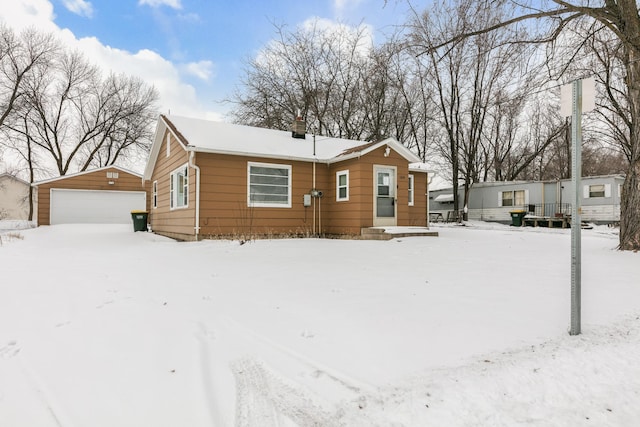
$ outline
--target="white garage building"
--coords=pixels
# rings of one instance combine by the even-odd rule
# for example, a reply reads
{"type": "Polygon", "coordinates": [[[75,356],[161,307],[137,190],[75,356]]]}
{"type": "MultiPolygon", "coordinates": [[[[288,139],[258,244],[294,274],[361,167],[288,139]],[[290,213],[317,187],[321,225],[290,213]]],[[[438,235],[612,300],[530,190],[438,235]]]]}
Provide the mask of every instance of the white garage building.
{"type": "Polygon", "coordinates": [[[73,223],[91,223],[100,224],[131,223],[131,210],[147,210],[147,195],[141,175],[115,166],[111,166],[42,181],[32,184],[37,187],[38,201],[38,225],[49,225],[73,223]]]}

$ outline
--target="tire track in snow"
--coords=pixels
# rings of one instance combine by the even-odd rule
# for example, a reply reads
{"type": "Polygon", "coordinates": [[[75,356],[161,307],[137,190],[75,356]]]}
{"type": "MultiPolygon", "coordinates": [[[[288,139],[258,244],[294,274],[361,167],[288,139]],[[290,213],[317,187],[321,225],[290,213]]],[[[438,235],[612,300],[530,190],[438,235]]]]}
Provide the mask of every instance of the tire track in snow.
{"type": "MultiPolygon", "coordinates": [[[[0,358],[15,366],[8,366],[16,381],[26,385],[27,392],[34,396],[34,400],[38,400],[42,404],[44,411],[48,414],[48,418],[58,427],[72,427],[73,425],[63,411],[48,389],[45,383],[23,356],[19,354],[21,350],[17,341],[10,341],[4,346],[0,348],[0,358]]],[[[32,406],[30,411],[35,411],[32,406]]]]}
{"type": "Polygon", "coordinates": [[[216,385],[216,381],[222,370],[226,370],[226,365],[220,366],[220,359],[212,357],[211,343],[216,340],[215,334],[209,330],[207,326],[203,323],[198,323],[198,329],[195,335],[199,345],[201,377],[206,409],[214,426],[226,426],[230,423],[226,421],[223,413],[220,409],[220,401],[216,385]]]}
{"type": "Polygon", "coordinates": [[[337,426],[342,425],[339,419],[342,414],[331,415],[315,404],[301,389],[288,384],[284,380],[265,368],[263,364],[251,358],[244,358],[233,361],[230,366],[236,379],[236,427],[244,427],[261,426],[266,427],[282,425],[284,416],[299,426],[337,426]]]}
{"type": "Polygon", "coordinates": [[[236,381],[236,427],[269,426],[291,425],[290,421],[299,426],[328,426],[373,425],[361,410],[366,404],[367,397],[375,395],[377,390],[372,386],[355,380],[340,372],[322,365],[245,327],[230,317],[225,316],[220,319],[223,325],[236,340],[245,341],[252,353],[259,351],[260,361],[253,357],[242,356],[230,361],[229,366],[236,381]],[[333,404],[313,391],[320,383],[304,385],[276,373],[265,363],[271,358],[282,366],[283,362],[290,368],[294,366],[316,381],[321,381],[323,386],[328,386],[334,394],[330,398],[338,396],[343,397],[333,404]],[[331,410],[326,409],[326,405],[330,406],[331,410]]]}
{"type": "Polygon", "coordinates": [[[378,389],[374,386],[355,379],[342,372],[338,371],[297,352],[289,348],[279,344],[265,337],[246,327],[228,316],[224,316],[222,319],[226,327],[231,329],[240,334],[245,336],[250,339],[253,343],[258,342],[262,343],[263,347],[267,347],[271,350],[276,352],[280,357],[285,356],[293,361],[301,364],[312,371],[315,377],[323,376],[331,380],[341,387],[349,391],[354,394],[359,395],[364,393],[370,395],[375,394],[378,389]]]}

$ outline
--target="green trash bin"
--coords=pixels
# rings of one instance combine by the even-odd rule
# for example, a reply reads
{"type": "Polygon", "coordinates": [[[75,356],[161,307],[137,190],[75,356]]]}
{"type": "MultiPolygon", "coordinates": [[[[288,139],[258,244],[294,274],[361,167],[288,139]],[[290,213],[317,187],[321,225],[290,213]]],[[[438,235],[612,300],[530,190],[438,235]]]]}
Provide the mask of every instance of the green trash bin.
{"type": "Polygon", "coordinates": [[[522,210],[518,210],[516,211],[512,211],[510,212],[512,221],[511,225],[519,227],[523,225],[523,219],[526,214],[526,212],[522,210]]]}
{"type": "Polygon", "coordinates": [[[140,210],[132,210],[131,213],[133,224],[134,232],[141,231],[147,231],[147,226],[148,212],[140,210]]]}

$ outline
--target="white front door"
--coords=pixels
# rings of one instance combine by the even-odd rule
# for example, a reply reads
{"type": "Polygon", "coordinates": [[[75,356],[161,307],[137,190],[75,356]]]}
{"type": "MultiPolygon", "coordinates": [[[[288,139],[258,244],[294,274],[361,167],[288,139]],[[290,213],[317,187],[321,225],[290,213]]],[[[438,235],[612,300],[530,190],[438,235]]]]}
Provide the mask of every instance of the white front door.
{"type": "Polygon", "coordinates": [[[397,211],[396,206],[396,171],[395,167],[385,166],[374,166],[374,215],[373,226],[397,226],[396,215],[397,211]]]}

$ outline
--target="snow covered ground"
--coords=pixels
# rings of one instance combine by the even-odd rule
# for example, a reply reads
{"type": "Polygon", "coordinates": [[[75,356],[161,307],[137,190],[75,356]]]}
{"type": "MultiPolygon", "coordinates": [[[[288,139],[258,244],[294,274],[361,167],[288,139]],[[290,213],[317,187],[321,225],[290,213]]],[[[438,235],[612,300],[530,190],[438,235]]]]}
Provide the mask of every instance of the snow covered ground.
{"type": "Polygon", "coordinates": [[[447,225],[437,227],[441,237],[414,237],[380,241],[295,239],[254,241],[243,245],[228,241],[178,242],[148,233],[133,233],[130,226],[58,225],[5,234],[0,249],[0,426],[322,426],[634,426],[640,418],[640,254],[616,251],[617,235],[605,226],[583,231],[583,335],[568,336],[570,305],[570,231],[511,227],[473,222],[466,227],[447,225]]]}

